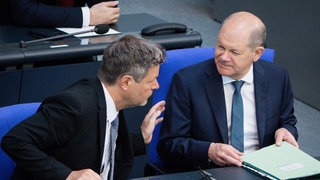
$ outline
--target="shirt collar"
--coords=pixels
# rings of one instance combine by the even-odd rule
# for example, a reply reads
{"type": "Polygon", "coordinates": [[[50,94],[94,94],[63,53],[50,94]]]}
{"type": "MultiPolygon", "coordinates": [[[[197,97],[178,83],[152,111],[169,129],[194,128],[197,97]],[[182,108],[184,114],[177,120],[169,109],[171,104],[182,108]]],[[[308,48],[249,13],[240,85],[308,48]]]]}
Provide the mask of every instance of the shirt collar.
{"type": "Polygon", "coordinates": [[[105,97],[107,113],[107,119],[110,123],[111,122],[117,117],[118,113],[118,110],[117,112],[115,104],[111,96],[105,87],[102,82],[101,82],[103,89],[105,97]]]}
{"type": "MultiPolygon", "coordinates": [[[[253,83],[253,64],[252,64],[249,70],[246,75],[242,78],[240,80],[246,81],[245,82],[250,84],[253,83]]],[[[232,82],[235,81],[236,81],[236,80],[230,77],[226,76],[222,76],[223,84],[227,84],[232,82]]]]}

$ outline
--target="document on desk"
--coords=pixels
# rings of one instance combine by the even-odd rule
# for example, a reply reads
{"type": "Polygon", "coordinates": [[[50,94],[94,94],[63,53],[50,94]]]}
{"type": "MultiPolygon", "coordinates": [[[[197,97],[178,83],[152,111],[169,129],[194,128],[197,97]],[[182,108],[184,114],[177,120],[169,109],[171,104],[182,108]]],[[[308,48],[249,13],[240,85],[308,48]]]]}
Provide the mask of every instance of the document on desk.
{"type": "Polygon", "coordinates": [[[243,158],[243,167],[257,174],[265,177],[271,179],[294,179],[316,175],[320,174],[320,161],[312,157],[301,150],[297,148],[286,142],[282,142],[284,143],[280,146],[272,145],[261,149],[254,152],[245,154],[243,158]]]}
{"type": "MultiPolygon", "coordinates": [[[[93,32],[84,33],[75,35],[73,36],[80,37],[92,37],[96,36],[111,35],[118,34],[122,33],[111,28],[109,28],[109,31],[107,33],[103,34],[98,34],[94,32],[93,32]]],[[[94,26],[87,26],[89,27],[75,28],[57,28],[57,29],[66,33],[69,34],[80,32],[88,31],[93,29],[96,27],[94,26]]]]}

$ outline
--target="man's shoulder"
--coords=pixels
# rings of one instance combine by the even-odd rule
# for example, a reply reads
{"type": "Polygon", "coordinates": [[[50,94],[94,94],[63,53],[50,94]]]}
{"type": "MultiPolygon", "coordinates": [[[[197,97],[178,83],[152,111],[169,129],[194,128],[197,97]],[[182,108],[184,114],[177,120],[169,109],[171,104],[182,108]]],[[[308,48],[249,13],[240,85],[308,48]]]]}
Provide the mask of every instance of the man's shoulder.
{"type": "Polygon", "coordinates": [[[94,78],[85,78],[87,79],[82,79],[76,82],[75,83],[64,90],[60,92],[46,98],[43,102],[45,104],[58,104],[63,105],[66,107],[76,107],[79,109],[85,109],[89,110],[91,105],[97,104],[97,101],[99,101],[100,97],[104,96],[102,87],[100,87],[101,90],[97,89],[99,85],[99,80],[95,80],[94,78]]]}
{"type": "Polygon", "coordinates": [[[257,69],[261,69],[261,68],[269,72],[286,72],[287,70],[281,65],[275,63],[262,60],[260,60],[254,63],[254,67],[257,69]]]}
{"type": "Polygon", "coordinates": [[[254,71],[255,75],[260,75],[270,80],[270,82],[279,83],[279,81],[281,82],[284,80],[289,78],[289,75],[287,70],[282,66],[278,64],[273,63],[261,60],[257,61],[259,62],[254,63],[254,71]]]}
{"type": "Polygon", "coordinates": [[[85,78],[75,82],[63,90],[45,99],[59,98],[66,99],[72,98],[73,99],[82,99],[86,97],[91,97],[96,95],[99,91],[103,92],[100,82],[97,78],[85,78]],[[98,89],[100,88],[101,90],[98,89]]]}
{"type": "Polygon", "coordinates": [[[260,60],[262,59],[259,60],[253,64],[258,64],[262,65],[266,67],[275,68],[282,68],[284,67],[274,62],[270,62],[265,60],[260,60]]]}
{"type": "Polygon", "coordinates": [[[66,90],[73,89],[82,89],[79,87],[86,88],[90,87],[90,88],[95,86],[100,85],[100,82],[98,78],[91,77],[89,78],[84,78],[77,81],[72,84],[66,88],[66,90]]]}

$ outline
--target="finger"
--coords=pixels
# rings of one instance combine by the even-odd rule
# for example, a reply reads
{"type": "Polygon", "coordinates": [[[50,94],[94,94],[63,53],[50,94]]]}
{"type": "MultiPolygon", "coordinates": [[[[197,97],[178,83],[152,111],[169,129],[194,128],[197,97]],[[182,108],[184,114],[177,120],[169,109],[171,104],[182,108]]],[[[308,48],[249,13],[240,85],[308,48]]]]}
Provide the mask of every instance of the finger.
{"type": "Polygon", "coordinates": [[[155,120],[161,115],[161,111],[157,110],[150,116],[149,120],[150,119],[151,120],[155,120]]]}
{"type": "Polygon", "coordinates": [[[162,113],[165,109],[165,101],[161,101],[160,100],[159,105],[157,109],[161,111],[162,113]]]}
{"type": "Polygon", "coordinates": [[[159,105],[158,104],[158,103],[154,105],[149,111],[146,115],[145,118],[148,119],[152,118],[152,117],[156,112],[159,105]]]}
{"type": "Polygon", "coordinates": [[[156,105],[152,106],[146,115],[145,118],[150,119],[151,117],[156,111],[158,107],[158,104],[154,104],[156,105]]]}
{"type": "Polygon", "coordinates": [[[230,156],[231,155],[234,157],[239,157],[238,159],[242,159],[241,158],[239,158],[245,154],[241,152],[237,149],[230,145],[228,145],[228,149],[227,147],[229,154],[230,152],[230,156]]]}
{"type": "Polygon", "coordinates": [[[149,112],[153,113],[158,110],[161,112],[163,112],[165,108],[165,101],[161,100],[163,101],[160,101],[153,106],[149,111],[149,112]]]}
{"type": "Polygon", "coordinates": [[[226,161],[228,165],[235,165],[239,167],[243,166],[242,165],[242,161],[243,161],[241,157],[237,155],[236,156],[232,155],[234,156],[229,155],[231,156],[227,156],[227,157],[226,161]]]}
{"type": "Polygon", "coordinates": [[[108,1],[107,2],[103,2],[99,3],[101,4],[108,7],[114,7],[118,5],[119,3],[119,1],[108,1]]]}
{"type": "Polygon", "coordinates": [[[117,22],[119,18],[119,15],[115,15],[117,16],[113,16],[112,20],[111,18],[111,23],[113,23],[113,24],[117,22]]]}
{"type": "Polygon", "coordinates": [[[235,165],[240,167],[242,165],[242,161],[243,161],[241,157],[243,156],[243,153],[242,153],[233,147],[231,145],[230,148],[227,153],[227,156],[226,161],[227,161],[229,165],[235,165]]]}
{"type": "Polygon", "coordinates": [[[113,24],[117,22],[118,20],[119,19],[115,19],[113,20],[112,20],[111,24],[113,24]]]}
{"type": "Polygon", "coordinates": [[[215,164],[221,166],[225,166],[225,160],[219,157],[216,157],[216,158],[212,160],[215,164]]]}
{"type": "Polygon", "coordinates": [[[298,148],[299,148],[299,146],[297,142],[293,136],[291,134],[290,132],[287,136],[287,138],[286,136],[284,140],[291,144],[292,145],[298,148]]]}
{"type": "Polygon", "coordinates": [[[160,101],[154,105],[158,108],[156,109],[161,108],[159,109],[164,108],[165,104],[165,102],[166,101],[162,100],[160,101]]]}
{"type": "Polygon", "coordinates": [[[282,144],[282,140],[277,139],[275,143],[277,147],[278,146],[281,146],[282,144]]]}
{"type": "Polygon", "coordinates": [[[281,146],[282,144],[283,139],[284,135],[283,133],[279,131],[280,132],[276,135],[275,139],[276,137],[275,143],[277,146],[281,146]]]}
{"type": "Polygon", "coordinates": [[[160,118],[158,118],[155,123],[155,125],[156,125],[163,121],[164,118],[162,117],[160,118]]]}
{"type": "Polygon", "coordinates": [[[228,166],[232,165],[241,166],[242,162],[243,161],[239,161],[235,159],[234,159],[230,156],[226,154],[224,154],[224,155],[218,158],[216,158],[216,164],[217,164],[221,166],[228,166]]]}
{"type": "Polygon", "coordinates": [[[294,140],[288,140],[287,142],[296,147],[299,148],[299,147],[298,143],[294,140]]]}

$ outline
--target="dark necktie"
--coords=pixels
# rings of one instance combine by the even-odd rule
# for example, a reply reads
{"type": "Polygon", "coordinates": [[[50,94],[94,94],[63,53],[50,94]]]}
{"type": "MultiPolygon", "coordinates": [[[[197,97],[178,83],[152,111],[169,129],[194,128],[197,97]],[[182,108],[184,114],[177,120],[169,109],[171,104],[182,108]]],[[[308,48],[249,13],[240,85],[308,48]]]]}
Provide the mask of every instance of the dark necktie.
{"type": "Polygon", "coordinates": [[[60,6],[67,7],[72,7],[74,3],[74,0],[60,0],[60,6]]]}
{"type": "Polygon", "coordinates": [[[111,180],[113,179],[114,173],[115,156],[115,152],[114,148],[116,144],[116,140],[118,135],[118,130],[119,122],[118,115],[114,121],[112,121],[110,131],[110,153],[109,158],[110,166],[110,170],[108,174],[109,178],[107,179],[111,180]]]}
{"type": "Polygon", "coordinates": [[[240,91],[242,86],[244,83],[244,81],[234,81],[232,83],[235,89],[234,92],[232,102],[232,113],[231,117],[232,121],[231,128],[231,145],[235,148],[239,150],[241,152],[243,152],[244,148],[243,141],[243,130],[243,103],[241,93],[240,91]]]}

